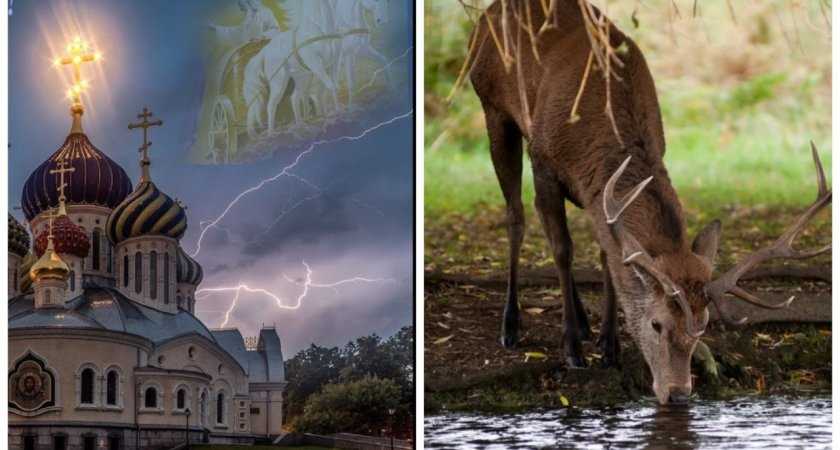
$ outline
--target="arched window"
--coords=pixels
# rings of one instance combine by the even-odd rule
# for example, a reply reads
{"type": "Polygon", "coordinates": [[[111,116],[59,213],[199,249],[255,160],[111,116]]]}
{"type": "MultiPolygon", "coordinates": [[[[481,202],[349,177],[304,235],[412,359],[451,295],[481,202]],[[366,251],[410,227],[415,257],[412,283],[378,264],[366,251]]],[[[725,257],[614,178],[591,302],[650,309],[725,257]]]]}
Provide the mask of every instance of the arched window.
{"type": "Polygon", "coordinates": [[[219,425],[224,423],[224,393],[220,391],[217,395],[216,416],[216,421],[219,425]]]}
{"type": "Polygon", "coordinates": [[[199,419],[201,424],[205,424],[207,420],[207,392],[205,391],[201,393],[199,407],[200,408],[199,413],[200,411],[199,419]]]}
{"type": "Polygon", "coordinates": [[[164,304],[169,304],[170,300],[170,289],[169,285],[170,281],[170,269],[169,254],[164,252],[164,260],[163,268],[164,272],[163,277],[164,301],[164,304]]]}
{"type": "Polygon", "coordinates": [[[135,255],[135,260],[134,264],[135,272],[135,290],[138,294],[142,292],[142,255],[139,251],[135,255]]]}
{"type": "Polygon", "coordinates": [[[116,406],[117,404],[118,385],[119,381],[119,375],[116,370],[112,370],[108,372],[106,379],[106,405],[116,406]]]}
{"type": "Polygon", "coordinates": [[[151,299],[156,299],[157,297],[157,252],[153,250],[150,254],[150,274],[149,278],[150,296],[151,299]]]}
{"type": "Polygon", "coordinates": [[[13,287],[14,291],[17,291],[18,289],[18,271],[17,267],[14,271],[13,278],[13,287]]]}
{"type": "Polygon", "coordinates": [[[94,389],[95,373],[92,368],[87,368],[82,371],[81,375],[80,398],[80,403],[85,404],[94,404],[94,389]]]}
{"type": "Polygon", "coordinates": [[[123,256],[123,287],[127,287],[129,283],[129,258],[127,254],[123,256]]]}
{"type": "Polygon", "coordinates": [[[177,300],[177,305],[179,309],[183,308],[182,299],[183,298],[179,295],[178,294],[176,298],[177,300]]]}
{"type": "Polygon", "coordinates": [[[158,408],[157,402],[158,398],[157,397],[157,389],[154,387],[148,387],[145,392],[144,397],[144,404],[145,408],[158,408]]]}
{"type": "Polygon", "coordinates": [[[113,247],[108,240],[106,242],[106,269],[109,274],[113,272],[113,247]]]}
{"type": "Polygon", "coordinates": [[[44,293],[44,303],[48,305],[51,304],[52,300],[51,299],[51,289],[46,289],[44,293]]]}
{"type": "Polygon", "coordinates": [[[71,291],[75,291],[75,272],[71,270],[69,274],[69,281],[70,289],[71,291]]]}
{"type": "Polygon", "coordinates": [[[92,266],[93,270],[100,270],[100,247],[101,235],[100,231],[97,229],[92,232],[92,251],[91,249],[92,266]]]}
{"type": "Polygon", "coordinates": [[[180,410],[181,410],[185,409],[186,405],[186,390],[182,388],[177,391],[176,398],[176,408],[180,410]]]}

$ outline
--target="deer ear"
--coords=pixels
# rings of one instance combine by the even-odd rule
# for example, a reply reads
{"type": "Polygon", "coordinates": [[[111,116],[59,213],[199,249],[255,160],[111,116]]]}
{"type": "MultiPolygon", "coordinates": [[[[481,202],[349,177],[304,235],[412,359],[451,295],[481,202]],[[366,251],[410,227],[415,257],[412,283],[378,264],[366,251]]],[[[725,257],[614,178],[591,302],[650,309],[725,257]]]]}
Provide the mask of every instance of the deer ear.
{"type": "Polygon", "coordinates": [[[710,268],[714,267],[715,258],[718,250],[721,227],[721,221],[715,220],[698,233],[692,245],[692,251],[706,261],[710,268]]]}

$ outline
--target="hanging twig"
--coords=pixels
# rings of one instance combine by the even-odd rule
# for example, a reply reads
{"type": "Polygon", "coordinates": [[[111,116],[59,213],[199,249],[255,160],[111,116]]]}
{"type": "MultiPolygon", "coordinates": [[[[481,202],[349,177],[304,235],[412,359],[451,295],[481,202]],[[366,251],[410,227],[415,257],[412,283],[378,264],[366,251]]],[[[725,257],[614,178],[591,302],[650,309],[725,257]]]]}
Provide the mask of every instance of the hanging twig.
{"type": "Polygon", "coordinates": [[[587,61],[578,91],[575,98],[570,114],[569,118],[568,123],[574,123],[578,121],[580,117],[577,113],[578,107],[588,79],[593,60],[593,50],[590,50],[587,61]]]}

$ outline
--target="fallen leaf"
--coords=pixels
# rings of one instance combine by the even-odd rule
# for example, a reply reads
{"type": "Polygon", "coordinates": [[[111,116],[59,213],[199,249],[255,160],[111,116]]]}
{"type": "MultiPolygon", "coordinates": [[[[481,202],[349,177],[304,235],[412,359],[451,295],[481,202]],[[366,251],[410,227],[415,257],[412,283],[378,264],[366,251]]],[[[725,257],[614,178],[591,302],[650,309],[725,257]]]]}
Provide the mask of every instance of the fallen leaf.
{"type": "Polygon", "coordinates": [[[434,345],[439,345],[445,343],[454,337],[454,335],[448,335],[450,336],[443,337],[438,339],[434,341],[433,342],[434,345]]]}
{"type": "Polygon", "coordinates": [[[529,361],[529,359],[541,360],[545,360],[548,359],[547,355],[543,353],[539,352],[526,352],[525,355],[525,362],[529,361]]]}
{"type": "Polygon", "coordinates": [[[559,399],[562,405],[562,406],[567,407],[571,404],[570,403],[568,399],[563,395],[561,394],[557,394],[559,395],[559,399]]]}
{"type": "Polygon", "coordinates": [[[536,307],[533,307],[523,310],[527,313],[533,315],[537,315],[541,314],[546,310],[543,308],[536,307]]]}
{"type": "Polygon", "coordinates": [[[442,328],[446,329],[450,329],[451,328],[447,325],[441,322],[437,322],[437,325],[441,327],[442,328]]]}

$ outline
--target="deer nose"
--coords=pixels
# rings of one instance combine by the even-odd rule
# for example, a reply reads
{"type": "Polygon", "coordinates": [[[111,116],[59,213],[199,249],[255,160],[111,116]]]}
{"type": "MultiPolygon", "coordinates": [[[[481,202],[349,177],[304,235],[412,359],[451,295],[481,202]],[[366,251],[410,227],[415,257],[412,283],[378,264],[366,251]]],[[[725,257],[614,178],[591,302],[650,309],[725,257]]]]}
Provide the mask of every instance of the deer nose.
{"type": "Polygon", "coordinates": [[[669,404],[683,405],[688,403],[690,393],[690,389],[688,389],[677,387],[671,387],[668,400],[669,404]]]}

